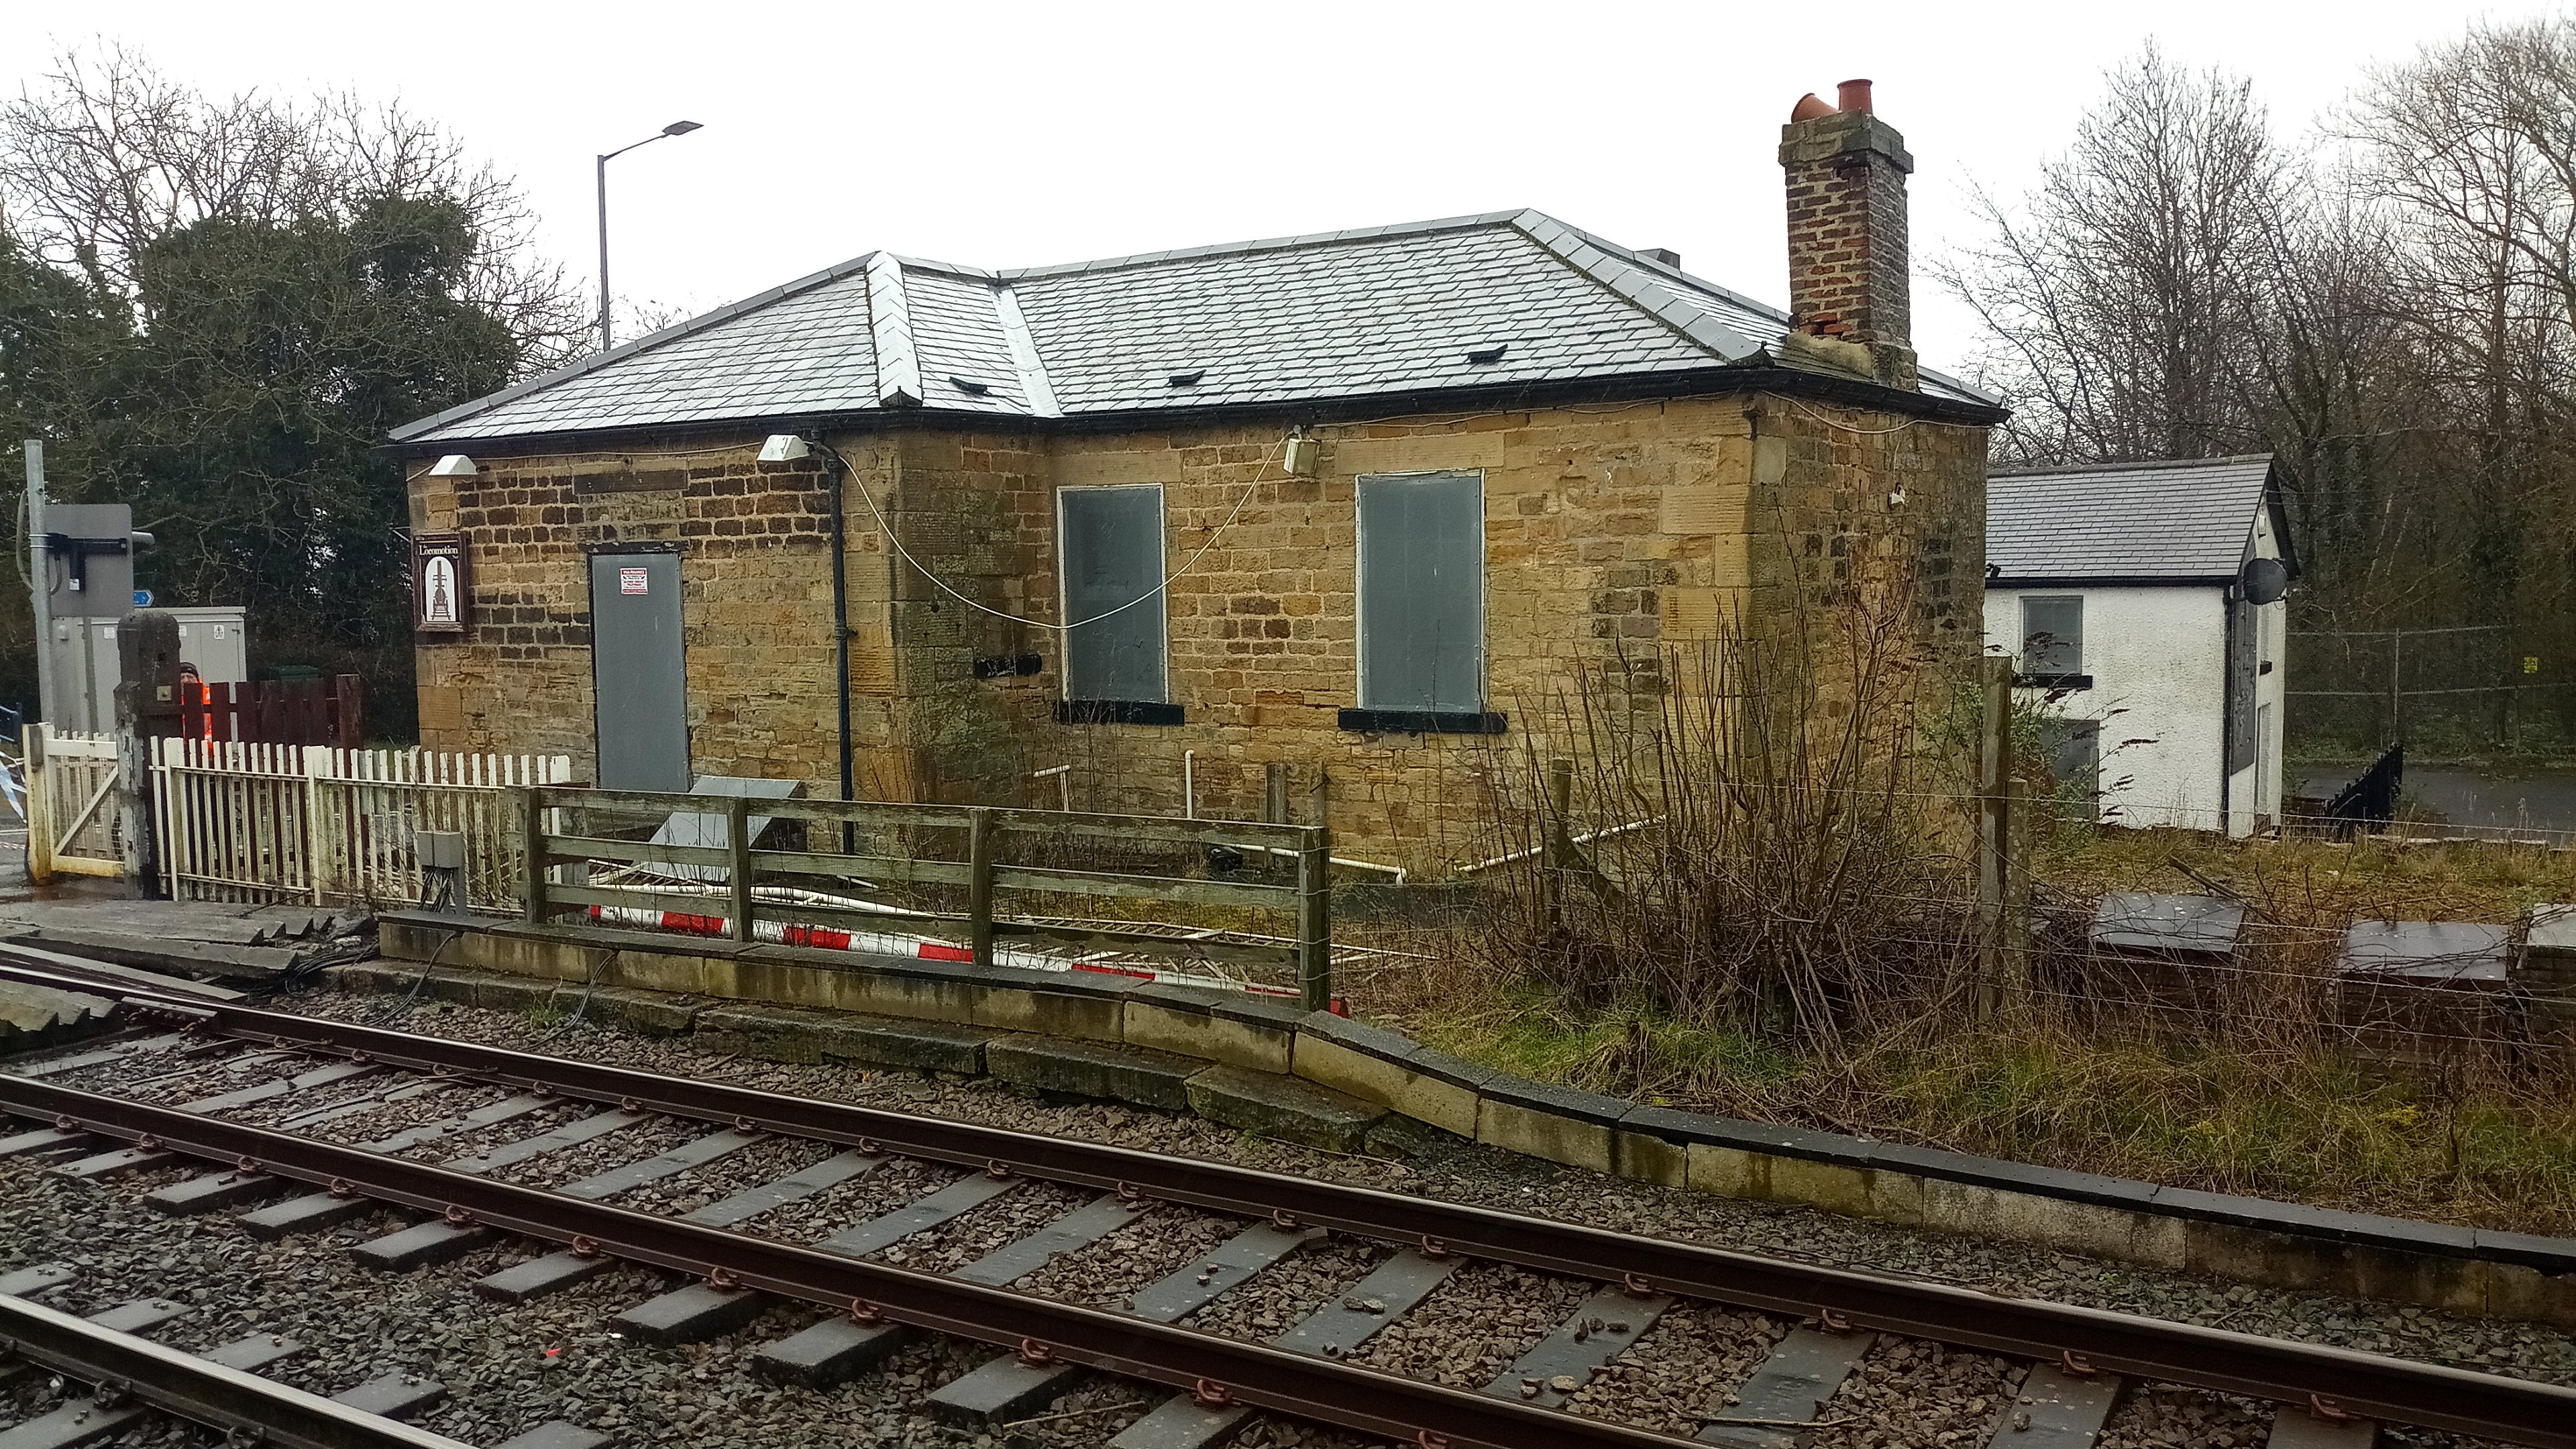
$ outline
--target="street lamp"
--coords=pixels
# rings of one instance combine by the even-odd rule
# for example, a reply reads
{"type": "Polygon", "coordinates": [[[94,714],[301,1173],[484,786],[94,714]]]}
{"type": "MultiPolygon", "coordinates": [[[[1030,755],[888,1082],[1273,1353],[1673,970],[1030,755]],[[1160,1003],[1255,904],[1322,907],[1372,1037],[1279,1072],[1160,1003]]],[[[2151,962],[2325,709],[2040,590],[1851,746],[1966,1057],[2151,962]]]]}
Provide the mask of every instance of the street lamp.
{"type": "Polygon", "coordinates": [[[605,167],[608,161],[639,147],[665,138],[682,136],[702,128],[700,123],[681,119],[666,126],[654,136],[596,157],[600,257],[599,276],[603,353],[613,346],[610,312],[605,167]]]}

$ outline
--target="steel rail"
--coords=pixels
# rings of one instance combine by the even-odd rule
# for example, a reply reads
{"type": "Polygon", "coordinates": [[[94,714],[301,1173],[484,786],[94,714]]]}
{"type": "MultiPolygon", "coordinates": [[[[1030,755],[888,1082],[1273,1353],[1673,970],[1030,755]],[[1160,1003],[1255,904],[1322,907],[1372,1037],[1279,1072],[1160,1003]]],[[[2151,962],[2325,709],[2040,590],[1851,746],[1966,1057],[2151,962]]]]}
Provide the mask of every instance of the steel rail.
{"type": "Polygon", "coordinates": [[[912,1156],[967,1166],[999,1164],[1019,1173],[1256,1218],[1282,1214],[1296,1222],[1399,1243],[1427,1242],[1453,1252],[1606,1283],[1625,1282],[1703,1300],[2274,1401],[2559,1449],[2576,1449],[2576,1389],[2134,1315],[1778,1259],[1269,1172],[582,1062],[240,1006],[125,992],[127,1000],[234,1035],[509,1084],[846,1145],[876,1144],[912,1156]]]}
{"type": "Polygon", "coordinates": [[[376,1153],[0,1073],[0,1108],[69,1123],[80,1130],[445,1215],[451,1221],[472,1223],[702,1277],[712,1284],[758,1290],[1021,1350],[1032,1361],[1065,1361],[1198,1394],[1204,1401],[1245,1404],[1437,1449],[1674,1449],[1669,1436],[1239,1340],[584,1200],[376,1153]]]}
{"type": "Polygon", "coordinates": [[[23,1298],[0,1295],[0,1346],[60,1373],[134,1398],[186,1419],[222,1430],[256,1434],[257,1440],[294,1449],[473,1449],[461,1441],[357,1409],[133,1335],[108,1329],[23,1298]]]}

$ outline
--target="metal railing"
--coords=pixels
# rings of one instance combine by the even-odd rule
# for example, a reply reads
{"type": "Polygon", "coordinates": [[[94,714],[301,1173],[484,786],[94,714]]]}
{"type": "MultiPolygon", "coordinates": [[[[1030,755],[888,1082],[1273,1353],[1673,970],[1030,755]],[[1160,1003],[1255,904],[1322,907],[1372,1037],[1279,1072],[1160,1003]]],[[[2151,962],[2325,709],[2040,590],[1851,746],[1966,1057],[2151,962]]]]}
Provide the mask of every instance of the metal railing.
{"type": "Polygon", "coordinates": [[[745,798],[539,785],[524,789],[526,920],[543,923],[569,907],[667,914],[676,901],[696,904],[698,921],[742,944],[815,926],[900,929],[955,941],[976,965],[994,965],[997,937],[1063,947],[1293,968],[1307,1010],[1331,1005],[1330,835],[1321,827],[962,806],[745,798]],[[1150,915],[1134,924],[1066,920],[1007,906],[1050,895],[1116,900],[1165,916],[1250,911],[1292,915],[1294,935],[1276,942],[1173,935],[1170,920],[1150,915]],[[762,840],[802,825],[806,849],[761,848],[762,840]],[[911,894],[920,904],[851,898],[852,890],[911,894]],[[1274,858],[1293,862],[1288,881],[1259,880],[1274,858]]]}

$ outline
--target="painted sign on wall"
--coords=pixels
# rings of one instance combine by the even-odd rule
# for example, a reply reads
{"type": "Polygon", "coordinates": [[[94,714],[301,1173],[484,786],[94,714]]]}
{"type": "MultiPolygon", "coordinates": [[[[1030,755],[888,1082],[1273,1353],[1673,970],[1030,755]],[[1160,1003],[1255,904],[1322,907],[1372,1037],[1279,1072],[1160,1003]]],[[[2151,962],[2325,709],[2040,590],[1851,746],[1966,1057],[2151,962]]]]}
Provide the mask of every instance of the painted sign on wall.
{"type": "Polygon", "coordinates": [[[415,628],[419,633],[461,635],[466,630],[469,608],[464,537],[457,533],[423,533],[414,535],[414,602],[415,628]]]}

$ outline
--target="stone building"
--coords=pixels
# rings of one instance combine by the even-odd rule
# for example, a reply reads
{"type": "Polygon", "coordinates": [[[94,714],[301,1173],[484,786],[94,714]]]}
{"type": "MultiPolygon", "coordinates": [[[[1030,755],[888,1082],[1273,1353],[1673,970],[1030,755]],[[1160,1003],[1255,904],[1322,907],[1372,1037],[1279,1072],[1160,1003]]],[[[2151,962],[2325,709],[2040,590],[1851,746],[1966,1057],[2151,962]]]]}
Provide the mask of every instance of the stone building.
{"type": "Polygon", "coordinates": [[[1341,850],[1425,868],[1474,856],[1473,822],[1495,771],[1527,756],[1521,716],[1580,660],[1638,653],[1834,603],[1856,568],[1906,578],[1929,657],[1961,664],[1979,651],[1985,453],[1994,400],[1917,366],[1908,338],[1904,147],[1856,84],[1838,110],[1809,97],[1782,135],[1792,272],[1788,315],[1687,275],[1671,252],[1630,250],[1528,210],[998,273],[873,253],[402,429],[415,530],[461,548],[470,610],[459,631],[421,636],[417,679],[425,746],[570,752],[605,785],[683,789],[690,772],[797,778],[832,796],[846,771],[858,795],[1260,819],[1274,775],[1302,821],[1321,774],[1341,850]],[[835,592],[846,620],[847,673],[836,681],[835,592]]]}

